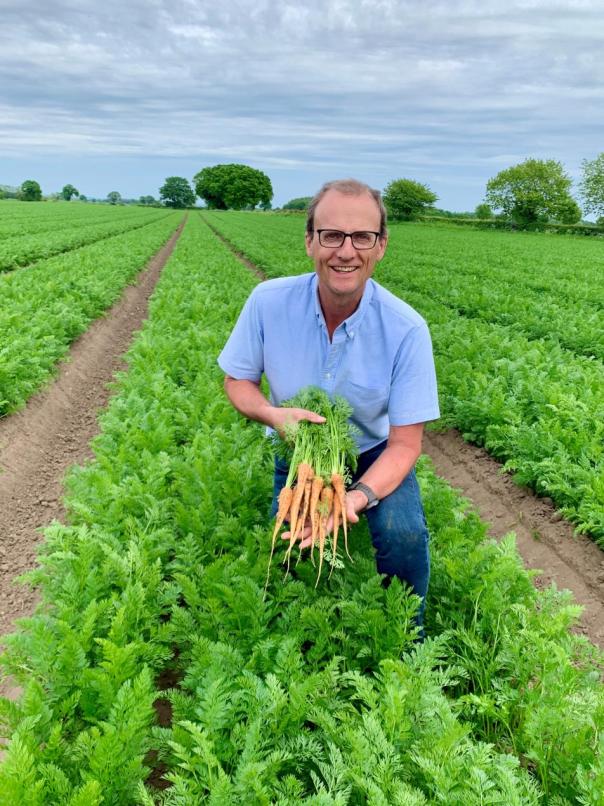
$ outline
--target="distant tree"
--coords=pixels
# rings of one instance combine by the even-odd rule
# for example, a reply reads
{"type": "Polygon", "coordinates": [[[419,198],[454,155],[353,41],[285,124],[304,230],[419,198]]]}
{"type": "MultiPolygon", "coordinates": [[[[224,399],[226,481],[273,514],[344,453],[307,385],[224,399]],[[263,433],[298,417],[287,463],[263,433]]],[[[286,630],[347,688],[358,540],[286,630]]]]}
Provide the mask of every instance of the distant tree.
{"type": "Polygon", "coordinates": [[[552,219],[559,220],[563,217],[572,217],[578,208],[570,195],[571,179],[565,174],[561,163],[553,160],[528,159],[523,162],[502,171],[487,182],[486,202],[494,208],[502,211],[506,217],[523,227],[531,227],[552,219]]]}
{"type": "Polygon", "coordinates": [[[299,197],[292,199],[282,206],[282,210],[307,210],[309,205],[312,200],[312,196],[308,196],[304,197],[299,197]]]}
{"type": "Polygon", "coordinates": [[[180,209],[194,206],[195,202],[195,195],[189,183],[186,178],[175,176],[167,178],[159,191],[160,199],[169,207],[180,209]]]}
{"type": "Polygon", "coordinates": [[[110,204],[115,205],[121,202],[121,198],[122,198],[120,193],[116,191],[112,191],[107,194],[107,200],[108,200],[110,204]]]}
{"type": "Polygon", "coordinates": [[[579,185],[581,197],[584,203],[584,208],[587,213],[592,213],[598,216],[604,216],[604,152],[598,155],[594,160],[582,160],[583,177],[579,185]]]}
{"type": "Polygon", "coordinates": [[[83,194],[80,194],[79,197],[80,201],[85,202],[89,201],[88,200],[87,196],[83,194]]]}
{"type": "Polygon", "coordinates": [[[67,201],[70,201],[73,196],[77,197],[80,195],[78,190],[71,184],[66,184],[63,188],[61,192],[62,197],[67,201]]]}
{"type": "Polygon", "coordinates": [[[156,204],[156,199],[151,195],[144,195],[139,198],[139,204],[146,206],[150,206],[156,204]]]}
{"type": "Polygon", "coordinates": [[[413,220],[429,208],[439,198],[427,186],[416,181],[405,178],[391,181],[384,189],[383,200],[388,211],[389,217],[395,220],[413,220]]]}
{"type": "Polygon", "coordinates": [[[221,164],[211,167],[205,168],[196,174],[194,180],[197,195],[204,200],[210,209],[244,209],[248,207],[254,208],[258,205],[267,205],[272,201],[273,191],[269,177],[261,171],[242,164],[221,164]]]}
{"type": "Polygon", "coordinates": [[[24,201],[40,201],[42,198],[42,193],[41,188],[38,182],[34,180],[25,180],[20,187],[19,198],[24,201]]]}
{"type": "Polygon", "coordinates": [[[486,203],[480,203],[475,209],[475,214],[476,218],[481,219],[489,219],[493,217],[493,211],[490,205],[486,203]]]}
{"type": "Polygon", "coordinates": [[[266,211],[270,211],[272,208],[272,203],[269,199],[269,201],[265,201],[261,202],[259,206],[261,210],[266,211]]]}

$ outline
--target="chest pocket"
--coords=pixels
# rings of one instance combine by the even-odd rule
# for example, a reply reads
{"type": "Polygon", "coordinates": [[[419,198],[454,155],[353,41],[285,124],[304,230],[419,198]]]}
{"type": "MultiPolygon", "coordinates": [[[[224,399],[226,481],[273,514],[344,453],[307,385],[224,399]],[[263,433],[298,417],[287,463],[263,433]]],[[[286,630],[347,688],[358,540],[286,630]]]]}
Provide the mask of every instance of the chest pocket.
{"type": "Polygon", "coordinates": [[[389,386],[382,386],[372,387],[365,385],[360,385],[348,380],[342,386],[342,394],[350,403],[353,407],[354,411],[352,419],[358,422],[371,423],[386,415],[388,410],[389,396],[390,391],[389,386]]]}

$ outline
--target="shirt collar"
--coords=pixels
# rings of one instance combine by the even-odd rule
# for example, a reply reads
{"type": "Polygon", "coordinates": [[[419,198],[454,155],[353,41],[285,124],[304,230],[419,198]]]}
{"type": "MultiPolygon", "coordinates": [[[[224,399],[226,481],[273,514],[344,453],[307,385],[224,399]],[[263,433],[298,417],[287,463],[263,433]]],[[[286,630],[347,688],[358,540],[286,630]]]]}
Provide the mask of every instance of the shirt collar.
{"type": "MultiPolygon", "coordinates": [[[[344,327],[346,334],[349,338],[353,338],[355,332],[358,328],[370,305],[374,294],[375,284],[370,277],[367,282],[359,305],[352,315],[345,320],[340,327],[344,327]]],[[[318,289],[318,281],[317,274],[314,272],[311,286],[314,299],[316,320],[319,325],[325,325],[324,317],[319,298],[318,289]]]]}

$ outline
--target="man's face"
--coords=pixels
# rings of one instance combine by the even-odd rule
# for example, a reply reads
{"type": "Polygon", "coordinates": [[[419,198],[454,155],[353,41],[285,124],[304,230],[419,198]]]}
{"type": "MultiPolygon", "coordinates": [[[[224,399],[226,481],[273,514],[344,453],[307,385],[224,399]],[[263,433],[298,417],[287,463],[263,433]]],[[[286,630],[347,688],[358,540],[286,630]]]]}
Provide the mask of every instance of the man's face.
{"type": "Polygon", "coordinates": [[[314,232],[312,236],[306,235],[306,248],[308,256],[314,260],[322,301],[332,301],[338,304],[349,302],[353,304],[358,302],[362,296],[366,282],[373,273],[376,263],[383,257],[388,237],[378,238],[374,248],[358,250],[354,247],[350,238],[346,238],[340,247],[332,248],[320,246],[317,230],[322,229],[339,230],[345,232],[373,231],[378,232],[380,228],[380,211],[374,199],[367,192],[360,195],[348,195],[335,190],[330,190],[323,196],[316,209],[314,219],[314,232]]]}

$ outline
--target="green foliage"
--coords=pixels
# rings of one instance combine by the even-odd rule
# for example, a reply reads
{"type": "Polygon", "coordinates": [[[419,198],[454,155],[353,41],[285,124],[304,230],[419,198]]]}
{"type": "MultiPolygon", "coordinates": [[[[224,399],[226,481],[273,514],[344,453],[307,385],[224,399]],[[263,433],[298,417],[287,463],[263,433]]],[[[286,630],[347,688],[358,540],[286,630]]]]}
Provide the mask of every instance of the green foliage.
{"type": "Polygon", "coordinates": [[[40,201],[42,198],[42,192],[39,183],[34,180],[26,180],[21,184],[19,191],[19,198],[24,201],[40,201]]]}
{"type": "Polygon", "coordinates": [[[195,175],[194,179],[197,196],[205,200],[209,209],[234,209],[238,210],[248,208],[252,209],[258,205],[263,205],[265,209],[273,197],[273,190],[269,177],[261,171],[242,164],[221,164],[212,167],[204,168],[195,175]]]}
{"type": "MultiPolygon", "coordinates": [[[[579,187],[585,210],[588,213],[592,213],[598,216],[604,216],[604,151],[592,160],[583,159],[582,164],[582,176],[579,187]]],[[[599,219],[597,223],[601,225],[599,219]]]]}
{"type": "Polygon", "coordinates": [[[480,203],[475,209],[475,217],[479,219],[491,219],[493,216],[493,211],[490,205],[486,203],[480,203]]]}
{"type": "Polygon", "coordinates": [[[388,212],[389,217],[394,220],[412,220],[416,218],[432,205],[439,198],[427,186],[416,181],[408,179],[392,180],[384,189],[383,200],[388,212]]]}
{"type": "Polygon", "coordinates": [[[487,182],[486,202],[522,227],[530,228],[552,219],[574,224],[581,216],[580,210],[570,195],[571,179],[565,174],[561,163],[553,160],[545,160],[530,159],[502,171],[487,182]]]}
{"type": "Polygon", "coordinates": [[[107,200],[110,204],[115,205],[121,202],[122,198],[120,193],[116,191],[112,191],[107,194],[107,200]]]}
{"type": "Polygon", "coordinates": [[[312,200],[312,196],[308,196],[304,197],[298,197],[291,200],[284,204],[282,208],[284,210],[307,210],[309,205],[312,200]]]}
{"type": "MultiPolygon", "coordinates": [[[[28,578],[40,588],[41,610],[5,641],[4,667],[24,686],[20,702],[1,701],[3,731],[13,736],[0,771],[0,802],[43,804],[297,804],[426,804],[528,806],[546,803],[599,803],[603,771],[604,689],[601,682],[601,656],[571,630],[579,612],[566,595],[534,589],[509,537],[499,545],[485,539],[487,528],[462,500],[423,463],[418,472],[431,538],[433,568],[427,613],[428,641],[417,646],[413,618],[418,601],[398,582],[377,577],[369,534],[361,525],[350,535],[354,564],[314,590],[315,572],[301,564],[287,580],[274,568],[265,598],[261,595],[268,554],[272,456],[261,428],[239,417],[222,394],[222,375],[214,360],[256,278],[235,260],[196,215],[192,215],[162,276],[151,304],[150,317],[128,355],[129,371],[120,377],[94,446],[95,460],[69,474],[69,526],[52,525],[37,568],[28,578]],[[154,681],[166,669],[178,683],[160,695],[171,704],[172,725],[153,728],[154,681]],[[144,784],[154,756],[165,768],[166,791],[144,784]]],[[[303,223],[285,217],[234,215],[211,220],[270,220],[266,227],[298,225],[298,245],[303,244],[303,223]]]]}
{"type": "Polygon", "coordinates": [[[151,206],[157,204],[157,202],[155,198],[151,195],[144,195],[139,198],[139,204],[143,205],[144,206],[151,206]]]}
{"type": "Polygon", "coordinates": [[[166,179],[159,191],[161,200],[169,207],[180,209],[194,206],[195,202],[195,195],[189,183],[186,178],[175,176],[171,176],[166,179]]]}
{"type": "Polygon", "coordinates": [[[77,197],[80,195],[78,190],[71,184],[67,184],[62,188],[61,195],[66,201],[70,201],[73,196],[77,197]]]}
{"type": "MultiPolygon", "coordinates": [[[[75,250],[40,262],[31,270],[0,274],[0,330],[3,334],[0,367],[0,415],[13,411],[21,406],[55,371],[56,362],[65,355],[72,341],[119,296],[124,287],[171,235],[178,223],[179,214],[135,209],[128,213],[119,209],[120,220],[115,220],[117,209],[81,207],[85,222],[100,218],[105,223],[79,227],[59,227],[53,214],[42,217],[42,225],[54,227],[52,234],[43,229],[35,236],[22,235],[0,241],[0,267],[5,259],[24,264],[67,249],[75,250]]],[[[58,205],[59,210],[76,211],[66,205],[58,205]]],[[[22,228],[22,221],[15,225],[22,228]]]]}

